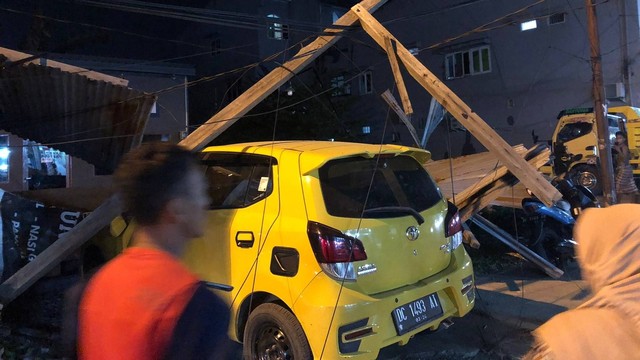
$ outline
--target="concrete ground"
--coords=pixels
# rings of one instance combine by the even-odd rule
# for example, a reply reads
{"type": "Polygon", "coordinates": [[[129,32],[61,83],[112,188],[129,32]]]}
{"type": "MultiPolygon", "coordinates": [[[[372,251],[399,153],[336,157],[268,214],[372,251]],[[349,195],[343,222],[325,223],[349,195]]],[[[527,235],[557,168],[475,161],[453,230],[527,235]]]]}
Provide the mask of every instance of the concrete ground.
{"type": "Polygon", "coordinates": [[[580,279],[579,269],[575,263],[571,263],[561,279],[552,279],[528,263],[525,262],[520,266],[499,274],[485,275],[477,278],[477,300],[474,310],[463,318],[454,320],[454,325],[447,329],[440,330],[434,333],[422,333],[417,335],[405,346],[390,346],[381,352],[379,359],[401,360],[408,359],[518,359],[527,352],[532,343],[531,331],[558,313],[576,307],[588,298],[589,292],[584,281],[580,279]]]}
{"type": "MultiPolygon", "coordinates": [[[[517,359],[527,352],[532,342],[531,331],[557,313],[576,307],[590,296],[585,283],[581,278],[576,263],[572,263],[562,279],[552,279],[526,261],[522,261],[498,273],[494,272],[489,275],[477,275],[476,281],[477,289],[476,304],[474,310],[464,318],[456,319],[451,327],[432,333],[423,332],[417,335],[405,346],[393,345],[382,350],[379,359],[400,360],[435,359],[442,360],[474,359],[478,360],[517,359]]],[[[52,353],[58,337],[48,333],[35,334],[28,328],[11,329],[3,326],[0,321],[0,358],[29,358],[55,359],[59,358],[52,353]],[[23,349],[18,353],[31,355],[23,357],[12,357],[9,352],[17,352],[16,348],[23,349]],[[2,346],[3,340],[7,340],[12,333],[15,344],[2,346]]],[[[241,360],[241,345],[237,344],[237,358],[241,360]]]]}

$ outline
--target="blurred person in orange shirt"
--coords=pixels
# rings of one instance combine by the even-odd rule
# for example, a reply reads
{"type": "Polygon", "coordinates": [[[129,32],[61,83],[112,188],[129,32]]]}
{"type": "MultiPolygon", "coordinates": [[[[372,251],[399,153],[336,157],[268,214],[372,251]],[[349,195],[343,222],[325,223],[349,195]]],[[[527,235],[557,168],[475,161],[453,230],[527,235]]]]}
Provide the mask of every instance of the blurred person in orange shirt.
{"type": "Polygon", "coordinates": [[[81,359],[225,359],[231,343],[227,336],[229,317],[228,307],[178,260],[189,240],[203,235],[209,201],[206,181],[193,154],[180,146],[166,143],[144,144],[127,154],[114,175],[114,181],[128,214],[135,220],[136,226],[131,247],[108,263],[93,276],[84,289],[78,311],[78,355],[81,359]]]}

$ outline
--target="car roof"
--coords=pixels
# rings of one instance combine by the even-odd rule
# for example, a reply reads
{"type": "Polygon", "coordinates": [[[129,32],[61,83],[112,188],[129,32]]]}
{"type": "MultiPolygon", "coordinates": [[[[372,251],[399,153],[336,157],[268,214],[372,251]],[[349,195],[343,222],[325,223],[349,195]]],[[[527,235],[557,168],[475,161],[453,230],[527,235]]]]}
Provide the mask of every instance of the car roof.
{"type": "Polygon", "coordinates": [[[328,141],[291,140],[289,141],[272,141],[243,143],[215,146],[205,148],[202,152],[241,152],[271,156],[278,158],[283,151],[293,151],[300,152],[301,172],[306,173],[321,166],[329,160],[339,158],[354,156],[372,157],[381,154],[405,154],[413,157],[422,164],[429,160],[431,156],[429,152],[422,149],[390,144],[372,144],[348,142],[328,141]]]}

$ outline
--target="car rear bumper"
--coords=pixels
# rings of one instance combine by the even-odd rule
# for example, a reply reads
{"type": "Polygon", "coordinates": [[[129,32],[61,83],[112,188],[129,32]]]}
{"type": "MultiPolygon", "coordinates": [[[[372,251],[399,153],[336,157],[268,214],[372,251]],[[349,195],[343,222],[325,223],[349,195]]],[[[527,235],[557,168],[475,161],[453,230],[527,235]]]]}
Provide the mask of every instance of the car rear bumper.
{"type": "Polygon", "coordinates": [[[462,317],[472,310],[475,302],[475,292],[472,263],[465,249],[461,246],[453,252],[449,266],[440,273],[411,285],[394,290],[371,296],[354,291],[321,273],[312,281],[294,304],[293,309],[305,330],[315,358],[335,359],[339,358],[358,359],[376,359],[381,348],[397,343],[406,344],[414,334],[428,329],[435,330],[445,320],[451,317],[462,317]],[[392,314],[397,307],[437,292],[442,308],[442,314],[401,335],[397,333],[392,314]]]}

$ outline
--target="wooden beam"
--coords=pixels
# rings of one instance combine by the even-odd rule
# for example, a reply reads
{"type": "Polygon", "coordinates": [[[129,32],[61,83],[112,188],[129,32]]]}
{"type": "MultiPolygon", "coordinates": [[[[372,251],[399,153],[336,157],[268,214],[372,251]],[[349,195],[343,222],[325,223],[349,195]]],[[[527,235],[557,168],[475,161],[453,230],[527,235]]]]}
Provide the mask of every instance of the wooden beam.
{"type": "MultiPolygon", "coordinates": [[[[455,203],[459,206],[463,204],[482,189],[494,182],[508,173],[508,168],[503,165],[490,172],[483,178],[479,181],[455,195],[455,203]]],[[[548,162],[550,151],[546,145],[541,146],[538,146],[531,149],[524,154],[524,158],[528,158],[534,156],[543,155],[544,163],[548,162]]]]}
{"type": "MultiPolygon", "coordinates": [[[[506,190],[511,188],[518,183],[518,179],[511,174],[507,174],[502,177],[490,185],[485,187],[481,193],[477,193],[475,197],[468,199],[465,204],[461,204],[460,209],[460,217],[462,221],[466,221],[472,216],[493,202],[498,198],[505,193],[506,190]]],[[[548,159],[550,151],[547,149],[527,162],[532,166],[538,168],[546,163],[548,159]]]]}
{"type": "Polygon", "coordinates": [[[533,168],[523,159],[512,152],[510,146],[479,116],[475,113],[454,93],[445,85],[421,63],[371,15],[358,4],[351,9],[360,19],[361,24],[365,31],[384,49],[385,45],[384,38],[388,37],[396,41],[397,48],[396,52],[409,74],[435,98],[468,130],[490,151],[507,166],[510,171],[538,196],[545,204],[550,205],[561,198],[561,194],[537,171],[533,168]]]}
{"type": "Polygon", "coordinates": [[[34,59],[26,61],[23,64],[32,64],[57,68],[63,71],[77,74],[85,76],[90,79],[108,82],[116,85],[127,86],[129,81],[125,79],[120,78],[89,70],[84,68],[78,67],[44,58],[38,57],[25,53],[1,47],[0,48],[0,54],[5,56],[12,62],[16,62],[27,59],[32,58],[34,59]]]}
{"type": "MultiPolygon", "coordinates": [[[[426,162],[424,166],[438,183],[443,180],[450,180],[452,173],[455,178],[474,177],[481,177],[502,164],[497,160],[493,154],[487,151],[458,157],[426,162]]],[[[512,147],[513,151],[519,154],[523,154],[528,150],[521,144],[512,147]]]]}
{"type": "MultiPolygon", "coordinates": [[[[392,71],[401,100],[403,105],[404,111],[407,117],[411,117],[413,111],[411,103],[408,94],[399,66],[395,49],[393,45],[392,40],[388,37],[384,37],[384,48],[388,56],[390,64],[392,71]]],[[[417,142],[415,143],[418,145],[421,143],[417,142]]]]}
{"type": "Polygon", "coordinates": [[[420,142],[417,133],[410,120],[402,110],[397,102],[389,90],[388,89],[380,95],[387,103],[396,113],[400,119],[407,127],[417,147],[420,147],[420,142]]]}
{"type": "Polygon", "coordinates": [[[509,189],[509,191],[505,191],[496,199],[490,204],[493,205],[514,208],[522,208],[522,199],[530,197],[526,190],[526,187],[522,183],[518,183],[509,189]]]}
{"type": "MultiPolygon", "coordinates": [[[[324,32],[332,35],[319,36],[316,40],[304,47],[290,60],[272,71],[256,83],[232,102],[220,111],[180,142],[181,145],[193,150],[199,150],[206,146],[213,139],[229,127],[275,90],[285,83],[319,56],[340,39],[343,31],[340,27],[351,26],[358,22],[358,17],[350,10],[333,24],[338,27],[325,29],[324,32]]],[[[358,3],[360,11],[374,12],[388,0],[365,0],[358,3]]]]}
{"type": "Polygon", "coordinates": [[[22,293],[39,279],[53,269],[63,258],[67,257],[93,236],[107,225],[113,219],[122,212],[121,202],[118,197],[112,196],[96,209],[86,218],[81,221],[68,232],[64,234],[47,248],[33,260],[20,269],[8,279],[0,285],[0,303],[5,304],[9,303],[22,293]]]}

